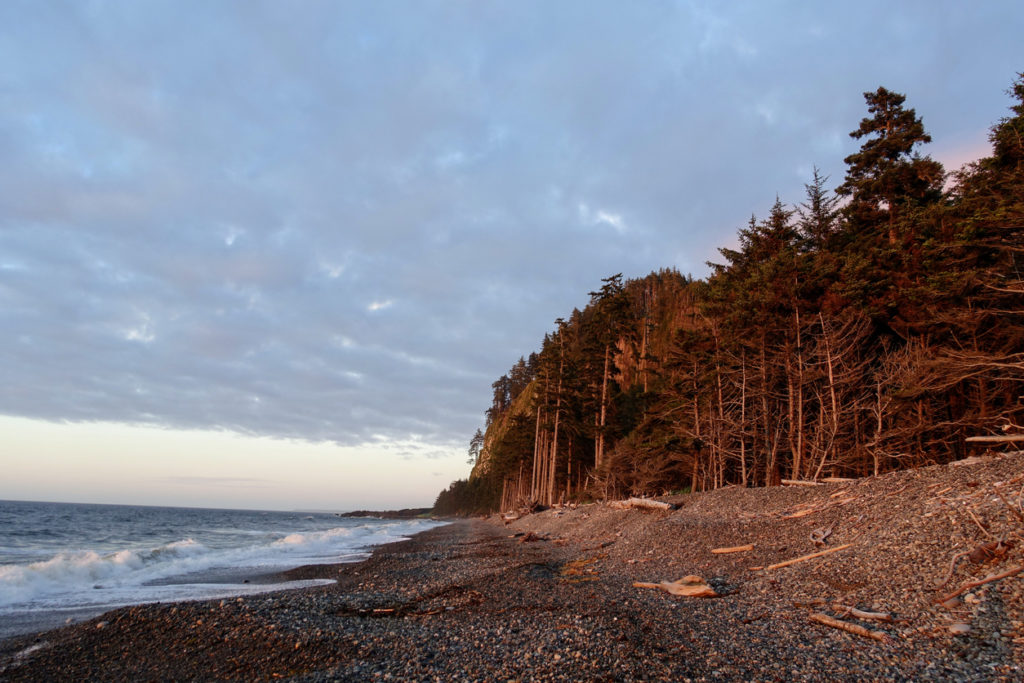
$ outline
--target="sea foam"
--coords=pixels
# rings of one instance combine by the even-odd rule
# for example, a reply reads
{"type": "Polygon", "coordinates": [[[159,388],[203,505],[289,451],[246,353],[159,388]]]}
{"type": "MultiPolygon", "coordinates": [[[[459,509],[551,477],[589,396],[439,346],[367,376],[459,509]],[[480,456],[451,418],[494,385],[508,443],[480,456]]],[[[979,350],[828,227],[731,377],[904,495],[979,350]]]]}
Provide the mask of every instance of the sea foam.
{"type": "Polygon", "coordinates": [[[248,584],[242,582],[242,576],[268,573],[307,564],[334,563],[361,559],[371,546],[398,540],[438,524],[425,520],[406,520],[394,522],[372,521],[331,528],[283,534],[260,533],[248,535],[246,544],[227,547],[210,547],[190,537],[148,548],[130,548],[105,552],[85,549],[62,551],[46,560],[25,564],[0,565],[0,613],[38,609],[65,609],[92,606],[110,606],[242,594],[297,586],[292,582],[285,584],[248,584]]]}

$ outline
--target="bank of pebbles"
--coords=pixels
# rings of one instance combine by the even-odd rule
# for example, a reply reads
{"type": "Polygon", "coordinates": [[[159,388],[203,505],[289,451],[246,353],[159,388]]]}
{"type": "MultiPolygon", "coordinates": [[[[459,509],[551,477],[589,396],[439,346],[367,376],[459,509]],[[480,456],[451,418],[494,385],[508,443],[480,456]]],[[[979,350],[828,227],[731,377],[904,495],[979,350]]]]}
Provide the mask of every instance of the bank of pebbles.
{"type": "Polygon", "coordinates": [[[935,601],[965,583],[1024,564],[1024,514],[1019,507],[1024,481],[1024,457],[1017,454],[961,466],[939,466],[817,487],[735,488],[663,499],[681,506],[673,511],[615,510],[601,503],[533,514],[505,526],[499,519],[460,521],[380,549],[363,564],[302,568],[293,577],[327,576],[338,580],[334,586],[218,601],[124,608],[77,626],[0,644],[0,680],[295,680],[299,681],[724,680],[1022,680],[1024,574],[980,586],[943,605],[935,601]],[[691,573],[707,579],[723,597],[692,600],[632,586],[633,581],[675,580],[691,573]],[[935,590],[955,555],[1001,538],[1015,546],[984,565],[961,559],[947,587],[935,590]],[[815,624],[808,617],[818,611],[887,634],[886,643],[815,624]],[[843,615],[834,602],[894,615],[894,623],[860,621],[843,615]],[[848,543],[848,549],[772,571],[757,568],[848,543]],[[711,548],[754,544],[752,551],[713,555],[711,548]],[[811,541],[814,532],[829,532],[823,547],[811,541]]]}

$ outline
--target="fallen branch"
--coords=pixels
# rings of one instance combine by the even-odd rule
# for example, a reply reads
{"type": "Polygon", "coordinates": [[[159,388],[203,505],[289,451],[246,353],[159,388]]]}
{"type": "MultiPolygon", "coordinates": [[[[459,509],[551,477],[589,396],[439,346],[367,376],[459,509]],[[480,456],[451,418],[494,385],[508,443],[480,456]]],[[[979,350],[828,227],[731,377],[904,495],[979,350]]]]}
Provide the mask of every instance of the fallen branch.
{"type": "Polygon", "coordinates": [[[893,622],[894,620],[891,614],[888,613],[863,611],[851,606],[843,605],[839,603],[833,603],[832,608],[838,612],[841,612],[841,616],[851,616],[863,620],[870,620],[888,622],[893,622]]]}
{"type": "Polygon", "coordinates": [[[1001,560],[1013,546],[1013,542],[1005,540],[999,540],[983,544],[954,556],[951,561],[948,573],[943,581],[936,584],[936,590],[940,589],[950,582],[955,572],[956,566],[960,559],[967,557],[973,564],[979,564],[1001,560]]]}
{"type": "Polygon", "coordinates": [[[1024,571],[1024,566],[1017,565],[1001,573],[990,575],[980,580],[967,583],[963,585],[955,592],[935,601],[942,603],[953,599],[973,588],[993,582],[1014,576],[1024,571]]]}
{"type": "Polygon", "coordinates": [[[828,538],[831,536],[833,527],[815,529],[811,532],[809,538],[816,547],[820,547],[825,545],[828,538]]]}
{"type": "Polygon", "coordinates": [[[953,467],[957,467],[971,465],[986,462],[992,459],[990,458],[975,456],[971,456],[966,458],[948,463],[948,466],[953,467]]]}
{"type": "Polygon", "coordinates": [[[832,483],[842,483],[853,482],[857,480],[854,478],[840,477],[836,477],[827,477],[820,479],[821,482],[832,483]]]}
{"type": "Polygon", "coordinates": [[[818,511],[816,508],[809,508],[783,516],[783,519],[791,519],[803,517],[814,513],[818,511]]]}
{"type": "Polygon", "coordinates": [[[691,575],[674,582],[663,581],[659,583],[641,582],[634,582],[632,587],[659,589],[674,595],[689,597],[718,597],[718,593],[700,577],[691,575]]]}
{"type": "Polygon", "coordinates": [[[843,545],[803,556],[782,562],[766,566],[765,570],[771,570],[787,566],[826,555],[832,553],[851,547],[853,544],[849,543],[843,545]]]}
{"type": "Polygon", "coordinates": [[[882,642],[887,642],[889,638],[884,632],[878,631],[872,631],[861,626],[836,619],[822,613],[815,613],[810,616],[811,621],[845,631],[850,633],[882,642]]]}
{"type": "Polygon", "coordinates": [[[748,544],[746,545],[730,547],[717,548],[710,550],[714,554],[726,554],[750,551],[754,548],[753,544],[748,544]]]}
{"type": "Polygon", "coordinates": [[[1010,511],[1014,514],[1021,523],[1024,524],[1024,516],[1019,509],[1011,505],[1001,492],[998,485],[997,485],[992,488],[993,490],[1010,511]]]}
{"type": "Polygon", "coordinates": [[[981,522],[973,512],[970,507],[965,507],[969,515],[976,524],[986,536],[993,539],[995,538],[981,522]]]}
{"type": "Polygon", "coordinates": [[[967,437],[964,442],[973,443],[1002,443],[1024,441],[1024,434],[1006,434],[1002,435],[991,435],[967,437]]]}
{"type": "Polygon", "coordinates": [[[784,485],[797,486],[808,486],[813,487],[823,485],[818,482],[812,481],[797,480],[787,479],[782,479],[780,483],[784,485]]]}
{"type": "Polygon", "coordinates": [[[614,509],[628,509],[641,508],[646,509],[669,510],[675,509],[674,505],[664,502],[643,498],[632,497],[623,501],[612,501],[608,503],[608,506],[614,509]]]}

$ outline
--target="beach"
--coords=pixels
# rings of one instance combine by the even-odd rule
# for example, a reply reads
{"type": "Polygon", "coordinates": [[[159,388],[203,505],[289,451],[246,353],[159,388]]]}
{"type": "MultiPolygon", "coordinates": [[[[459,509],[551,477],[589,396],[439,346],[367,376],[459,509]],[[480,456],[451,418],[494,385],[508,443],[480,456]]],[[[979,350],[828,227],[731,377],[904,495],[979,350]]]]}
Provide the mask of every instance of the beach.
{"type": "Polygon", "coordinates": [[[667,498],[678,510],[617,509],[601,503],[541,512],[507,523],[499,518],[460,520],[378,548],[362,563],[308,566],[287,573],[286,579],[330,578],[333,585],[219,600],[121,608],[84,623],[0,643],[0,680],[294,680],[299,681],[432,680],[1019,680],[1022,676],[1024,593],[1019,567],[1020,491],[1024,457],[1018,454],[961,466],[941,466],[813,487],[736,488],[667,498]],[[718,597],[691,598],[633,584],[678,580],[688,575],[700,576],[718,597]],[[991,537],[1000,537],[1013,545],[997,556],[975,563],[966,553],[991,537]],[[815,614],[861,629],[857,634],[819,622],[815,614]],[[811,541],[823,530],[830,531],[821,546],[811,541]]]}

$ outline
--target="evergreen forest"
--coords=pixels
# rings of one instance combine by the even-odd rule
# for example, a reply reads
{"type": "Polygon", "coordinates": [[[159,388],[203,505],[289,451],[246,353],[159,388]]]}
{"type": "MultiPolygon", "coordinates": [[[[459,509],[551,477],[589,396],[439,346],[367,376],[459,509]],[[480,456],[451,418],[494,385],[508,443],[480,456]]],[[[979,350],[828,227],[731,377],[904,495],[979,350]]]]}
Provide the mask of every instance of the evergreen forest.
{"type": "Polygon", "coordinates": [[[485,427],[469,443],[473,472],[438,495],[437,514],[478,514],[532,505],[711,489],[728,485],[773,486],[783,481],[866,476],[954,460],[970,455],[968,437],[983,435],[1011,437],[1024,429],[1024,72],[1010,85],[1011,111],[990,129],[991,155],[949,173],[923,150],[932,139],[904,96],[883,88],[864,94],[868,114],[851,134],[862,145],[845,159],[846,175],[838,185],[816,170],[796,204],[776,200],[763,218],[753,217],[739,232],[737,249],[722,249],[705,280],[665,269],[638,279],[606,278],[589,294],[589,304],[557,320],[537,351],[519,360],[494,385],[485,427]]]}

